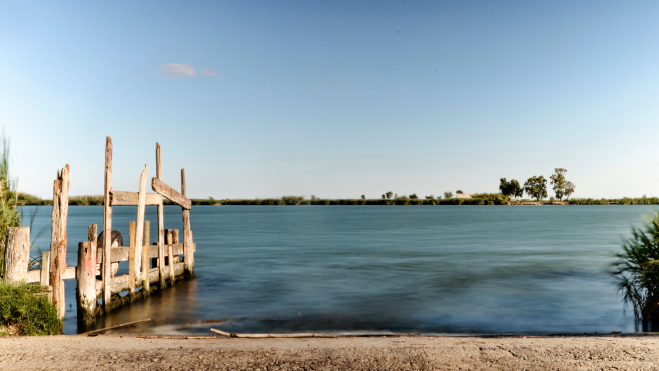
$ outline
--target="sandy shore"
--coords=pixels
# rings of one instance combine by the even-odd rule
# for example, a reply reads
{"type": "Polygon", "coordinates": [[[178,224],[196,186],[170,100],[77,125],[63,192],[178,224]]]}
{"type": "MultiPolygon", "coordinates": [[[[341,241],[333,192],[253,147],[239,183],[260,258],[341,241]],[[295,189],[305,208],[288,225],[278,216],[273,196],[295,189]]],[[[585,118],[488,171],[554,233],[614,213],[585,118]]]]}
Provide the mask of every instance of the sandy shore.
{"type": "Polygon", "coordinates": [[[490,338],[468,337],[400,337],[281,339],[233,339],[221,338],[210,340],[160,339],[144,339],[131,335],[116,335],[0,338],[0,370],[262,370],[508,370],[659,370],[659,337],[508,337],[490,338]]]}

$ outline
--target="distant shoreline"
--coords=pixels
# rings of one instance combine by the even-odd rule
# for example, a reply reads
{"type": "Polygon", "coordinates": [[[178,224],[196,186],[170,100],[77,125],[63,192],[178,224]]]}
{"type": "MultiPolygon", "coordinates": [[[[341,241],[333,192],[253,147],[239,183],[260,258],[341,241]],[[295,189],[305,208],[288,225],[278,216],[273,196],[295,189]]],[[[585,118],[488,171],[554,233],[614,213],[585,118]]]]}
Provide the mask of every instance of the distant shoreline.
{"type": "MultiPolygon", "coordinates": [[[[380,206],[423,206],[462,205],[485,206],[497,205],[518,206],[562,206],[585,205],[659,205],[659,198],[647,198],[599,199],[577,199],[569,200],[560,205],[552,204],[551,200],[531,201],[507,201],[480,199],[476,198],[470,199],[458,198],[446,199],[389,199],[316,199],[312,200],[256,199],[226,199],[222,200],[208,199],[191,199],[193,206],[220,206],[224,205],[241,206],[296,206],[311,205],[334,206],[357,206],[361,205],[380,206]]],[[[103,206],[103,197],[83,196],[81,197],[70,197],[68,206],[103,206]]],[[[28,201],[19,199],[18,206],[52,206],[52,200],[33,199],[28,201]]],[[[164,205],[175,205],[169,201],[164,199],[164,205]]]]}

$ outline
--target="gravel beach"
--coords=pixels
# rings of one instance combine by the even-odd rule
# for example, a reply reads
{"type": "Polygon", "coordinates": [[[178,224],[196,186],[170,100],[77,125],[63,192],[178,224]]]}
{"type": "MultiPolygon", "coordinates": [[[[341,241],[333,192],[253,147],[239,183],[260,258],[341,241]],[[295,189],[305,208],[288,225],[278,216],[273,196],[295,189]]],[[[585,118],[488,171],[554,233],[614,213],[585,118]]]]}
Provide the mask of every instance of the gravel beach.
{"type": "Polygon", "coordinates": [[[222,338],[198,340],[188,339],[145,339],[134,335],[104,335],[92,336],[21,337],[0,339],[0,370],[262,370],[505,370],[659,370],[659,338],[651,336],[591,337],[367,337],[288,339],[234,339],[222,338]]]}

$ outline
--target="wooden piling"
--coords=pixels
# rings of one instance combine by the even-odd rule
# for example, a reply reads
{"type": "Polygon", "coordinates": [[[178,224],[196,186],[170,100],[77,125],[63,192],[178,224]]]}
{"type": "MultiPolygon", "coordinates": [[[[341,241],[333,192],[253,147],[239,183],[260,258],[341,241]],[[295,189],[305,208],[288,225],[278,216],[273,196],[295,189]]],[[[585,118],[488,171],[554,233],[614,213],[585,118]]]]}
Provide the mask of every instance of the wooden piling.
{"type": "Polygon", "coordinates": [[[77,314],[78,322],[87,326],[95,323],[97,307],[96,294],[96,258],[97,244],[95,240],[93,241],[80,242],[78,246],[77,277],[77,314]]]}
{"type": "Polygon", "coordinates": [[[168,258],[169,262],[168,267],[169,270],[170,284],[174,285],[173,284],[175,283],[174,264],[173,252],[173,248],[171,244],[168,244],[168,258]]]}
{"type": "MultiPolygon", "coordinates": [[[[165,268],[164,259],[165,255],[164,246],[164,208],[162,203],[157,206],[158,236],[158,255],[160,282],[160,287],[165,289],[166,285],[164,270],[165,268]]],[[[160,145],[156,142],[156,176],[158,180],[161,180],[162,175],[161,170],[161,149],[160,145]]]]}
{"type": "Polygon", "coordinates": [[[69,180],[69,166],[68,164],[58,172],[58,176],[54,183],[52,218],[51,237],[50,270],[50,284],[53,289],[52,293],[53,303],[56,307],[60,318],[64,318],[65,308],[65,301],[63,275],[66,270],[67,230],[68,204],[69,180]]]}
{"type": "MultiPolygon", "coordinates": [[[[194,272],[194,260],[191,245],[190,213],[191,211],[182,207],[183,233],[184,259],[186,276],[192,276],[194,272]]],[[[186,189],[185,170],[181,168],[181,192],[184,197],[186,194],[186,189]]]]}
{"type": "Polygon", "coordinates": [[[111,202],[112,180],[112,141],[109,135],[106,139],[105,164],[104,193],[104,222],[103,226],[104,236],[104,244],[102,272],[103,288],[103,305],[106,313],[111,310],[111,292],[110,288],[111,278],[111,252],[112,212],[111,202]]]}
{"type": "Polygon", "coordinates": [[[143,281],[144,275],[148,275],[148,269],[144,269],[140,274],[140,269],[143,258],[142,256],[144,229],[144,221],[146,198],[146,189],[147,167],[146,165],[141,175],[140,180],[138,196],[137,222],[135,235],[136,239],[136,255],[135,270],[138,276],[138,281],[143,281]]]}
{"type": "Polygon", "coordinates": [[[131,300],[134,300],[135,291],[136,273],[136,235],[136,223],[133,221],[129,221],[129,251],[128,255],[129,273],[129,296],[131,300]]]}
{"type": "Polygon", "coordinates": [[[43,251],[42,254],[41,266],[40,279],[40,285],[43,286],[49,286],[50,266],[50,252],[48,251],[43,251]]]}
{"type": "MultiPolygon", "coordinates": [[[[170,229],[171,235],[172,233],[171,243],[174,245],[179,244],[179,230],[177,229],[170,229]]],[[[174,256],[174,263],[179,263],[179,256],[180,255],[176,254],[174,256]]]]}
{"type": "Polygon", "coordinates": [[[142,253],[142,268],[143,272],[142,279],[142,292],[144,296],[150,294],[150,268],[149,259],[150,253],[149,249],[150,237],[150,221],[144,221],[144,241],[142,253]]]}
{"type": "Polygon", "coordinates": [[[4,276],[6,280],[16,282],[25,281],[27,278],[27,273],[29,261],[30,241],[30,227],[8,227],[5,247],[4,268],[4,276]]]}

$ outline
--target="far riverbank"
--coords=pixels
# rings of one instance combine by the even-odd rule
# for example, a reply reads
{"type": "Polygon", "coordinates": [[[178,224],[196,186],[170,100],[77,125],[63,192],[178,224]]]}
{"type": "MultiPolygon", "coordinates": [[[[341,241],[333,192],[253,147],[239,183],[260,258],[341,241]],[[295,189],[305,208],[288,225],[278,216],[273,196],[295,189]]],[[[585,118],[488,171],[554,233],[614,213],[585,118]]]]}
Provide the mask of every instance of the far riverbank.
{"type": "MultiPolygon", "coordinates": [[[[191,199],[192,205],[204,205],[217,206],[224,205],[247,206],[280,206],[319,205],[327,206],[336,205],[397,205],[401,206],[416,205],[521,205],[527,204],[552,205],[560,204],[573,205],[659,205],[659,197],[651,197],[610,199],[576,198],[559,203],[554,200],[543,200],[535,201],[526,199],[520,200],[509,200],[497,194],[492,194],[493,197],[483,198],[452,198],[448,199],[428,198],[418,198],[400,197],[392,199],[322,199],[318,198],[308,199],[301,196],[286,196],[279,198],[233,199],[191,199]]],[[[103,196],[97,195],[90,196],[73,196],[69,198],[69,206],[98,206],[103,205],[103,196]]],[[[19,194],[17,205],[22,206],[47,206],[52,205],[52,200],[39,198],[28,194],[19,194]]],[[[164,199],[164,205],[174,205],[171,201],[164,199]]]]}

